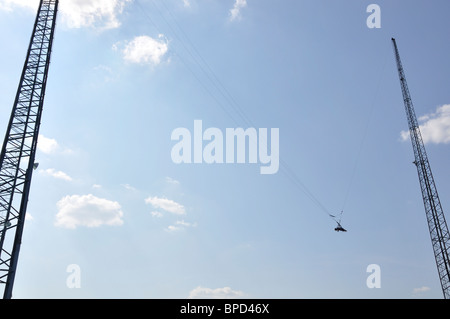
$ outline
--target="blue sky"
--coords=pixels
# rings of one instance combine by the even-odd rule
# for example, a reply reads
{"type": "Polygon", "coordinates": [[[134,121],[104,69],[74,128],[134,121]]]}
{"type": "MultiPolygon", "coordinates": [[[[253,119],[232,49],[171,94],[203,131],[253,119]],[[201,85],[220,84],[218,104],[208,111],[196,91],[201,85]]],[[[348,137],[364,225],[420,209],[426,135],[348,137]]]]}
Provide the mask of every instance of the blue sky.
{"type": "MultiPolygon", "coordinates": [[[[61,1],[39,141],[38,168],[34,174],[14,291],[15,298],[308,298],[442,298],[409,138],[405,137],[407,125],[391,41],[396,38],[444,211],[448,211],[450,138],[450,84],[448,1],[387,1],[149,0],[81,1],[61,1]],[[279,128],[280,171],[272,175],[260,174],[260,164],[176,164],[171,159],[171,132],[179,127],[194,131],[194,120],[202,120],[203,128],[279,128]],[[374,2],[381,8],[381,28],[368,28],[366,8],[374,2]],[[368,265],[379,264],[381,288],[367,288],[368,265]],[[67,284],[69,265],[78,265],[80,288],[70,288],[67,284]],[[335,233],[335,224],[323,209],[336,215],[343,209],[342,222],[348,233],[335,233]]],[[[34,20],[37,1],[0,0],[0,36],[7,49],[1,50],[0,95],[0,126],[6,128],[34,20]]]]}

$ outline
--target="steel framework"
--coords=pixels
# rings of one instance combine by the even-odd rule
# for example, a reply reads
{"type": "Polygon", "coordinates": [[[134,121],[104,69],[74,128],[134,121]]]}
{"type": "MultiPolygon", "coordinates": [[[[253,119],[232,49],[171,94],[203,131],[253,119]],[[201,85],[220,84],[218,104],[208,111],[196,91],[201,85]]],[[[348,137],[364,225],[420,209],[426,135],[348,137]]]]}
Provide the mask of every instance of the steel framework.
{"type": "Polygon", "coordinates": [[[11,298],[21,242],[33,169],[35,164],[35,155],[44,99],[55,27],[58,4],[58,0],[41,0],[39,6],[23,69],[0,156],[0,285],[4,287],[3,298],[7,299],[11,298]]]}
{"type": "Polygon", "coordinates": [[[450,241],[450,237],[449,232],[434,180],[421,134],[411,98],[396,42],[394,38],[392,38],[400,81],[409,128],[415,159],[414,164],[416,165],[424,204],[434,254],[444,298],[449,300],[450,296],[450,261],[449,257],[450,241]]]}

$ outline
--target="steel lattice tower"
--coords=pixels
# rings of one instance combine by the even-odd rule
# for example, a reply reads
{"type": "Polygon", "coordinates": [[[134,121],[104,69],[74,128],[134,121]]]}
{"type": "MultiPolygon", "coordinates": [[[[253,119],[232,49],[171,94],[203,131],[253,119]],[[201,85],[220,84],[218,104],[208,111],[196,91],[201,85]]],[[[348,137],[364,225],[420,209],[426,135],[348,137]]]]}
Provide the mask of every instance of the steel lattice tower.
{"type": "Polygon", "coordinates": [[[4,286],[3,298],[11,298],[23,230],[34,163],[38,136],[44,99],[55,27],[58,4],[58,0],[41,0],[39,6],[23,69],[0,156],[0,285],[4,286]]]}
{"type": "Polygon", "coordinates": [[[444,297],[446,299],[450,299],[450,261],[449,257],[450,243],[450,237],[449,232],[434,180],[418,124],[409,90],[407,84],[398,49],[395,39],[392,39],[395,52],[397,65],[404,102],[415,159],[414,163],[417,168],[428,225],[433,249],[444,297]]]}

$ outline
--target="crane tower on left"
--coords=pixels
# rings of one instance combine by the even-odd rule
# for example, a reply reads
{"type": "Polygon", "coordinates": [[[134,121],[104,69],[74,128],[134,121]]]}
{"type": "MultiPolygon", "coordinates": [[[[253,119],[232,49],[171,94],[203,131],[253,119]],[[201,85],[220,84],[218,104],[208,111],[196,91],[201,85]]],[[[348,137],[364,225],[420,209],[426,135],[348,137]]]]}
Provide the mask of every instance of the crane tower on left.
{"type": "Polygon", "coordinates": [[[0,155],[0,285],[3,290],[3,298],[8,299],[12,298],[12,293],[24,225],[33,170],[35,166],[35,157],[49,67],[58,8],[58,0],[40,0],[39,6],[24,65],[0,155]]]}

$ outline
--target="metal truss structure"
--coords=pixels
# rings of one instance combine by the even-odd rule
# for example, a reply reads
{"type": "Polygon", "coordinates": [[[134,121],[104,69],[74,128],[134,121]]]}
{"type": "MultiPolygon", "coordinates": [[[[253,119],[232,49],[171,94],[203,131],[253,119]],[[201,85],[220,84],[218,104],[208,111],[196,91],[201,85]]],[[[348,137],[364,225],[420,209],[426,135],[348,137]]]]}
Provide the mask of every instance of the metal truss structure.
{"type": "Polygon", "coordinates": [[[450,296],[450,261],[449,257],[450,241],[450,237],[449,232],[434,180],[422,137],[420,131],[409,90],[407,84],[397,45],[394,37],[392,40],[395,52],[397,66],[404,102],[415,159],[414,164],[416,165],[424,204],[431,240],[444,298],[449,300],[450,296]]]}
{"type": "Polygon", "coordinates": [[[58,0],[41,0],[39,6],[22,73],[0,156],[0,285],[4,287],[3,298],[7,299],[11,298],[21,242],[33,170],[35,166],[35,156],[43,106],[54,33],[58,6],[58,0]]]}

